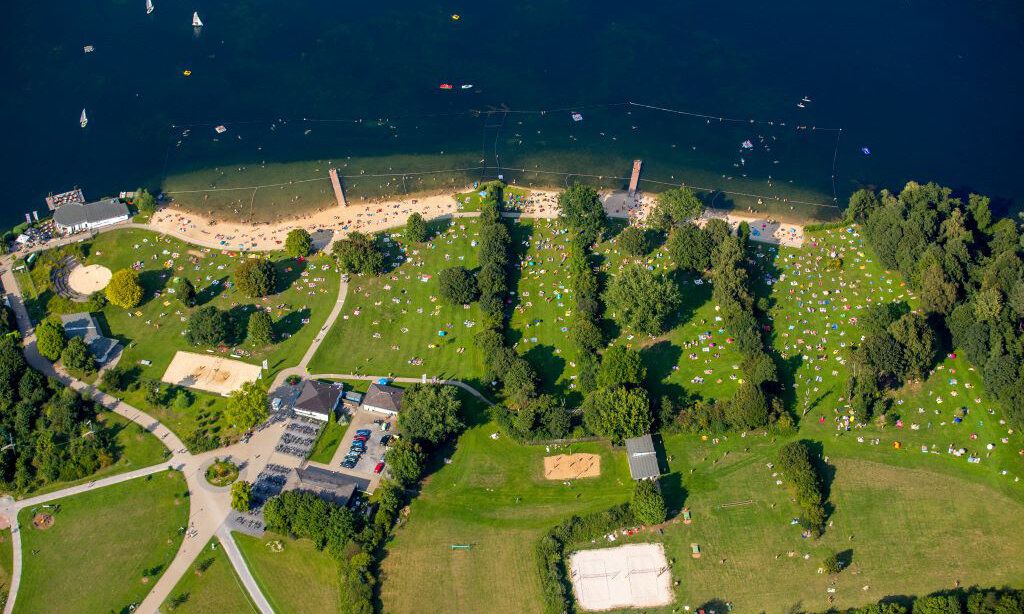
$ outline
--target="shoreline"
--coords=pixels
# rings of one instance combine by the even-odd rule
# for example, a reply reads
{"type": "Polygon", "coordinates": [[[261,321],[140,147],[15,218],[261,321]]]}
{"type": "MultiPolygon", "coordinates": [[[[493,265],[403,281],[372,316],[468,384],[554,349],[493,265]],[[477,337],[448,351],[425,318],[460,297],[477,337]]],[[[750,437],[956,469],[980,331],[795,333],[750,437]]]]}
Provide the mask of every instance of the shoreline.
{"type": "MultiPolygon", "coordinates": [[[[299,227],[312,234],[314,244],[319,250],[327,249],[333,241],[356,231],[368,234],[386,231],[402,226],[413,212],[418,212],[429,221],[444,218],[475,216],[476,212],[465,212],[453,193],[446,193],[428,195],[324,209],[280,222],[249,223],[218,220],[170,205],[154,213],[147,225],[153,229],[194,244],[217,249],[236,251],[273,251],[282,249],[288,232],[299,227]]],[[[701,226],[710,218],[725,219],[734,230],[742,220],[748,222],[753,230],[752,240],[794,247],[803,246],[804,222],[784,222],[774,217],[727,210],[708,209],[696,223],[701,226]]],[[[641,222],[648,216],[656,197],[639,193],[632,198],[625,191],[600,192],[608,217],[641,222]]],[[[512,217],[543,218],[551,219],[558,216],[557,198],[559,191],[528,188],[528,194],[522,210],[508,215],[512,217]]],[[[474,191],[468,185],[461,193],[474,191]]]]}

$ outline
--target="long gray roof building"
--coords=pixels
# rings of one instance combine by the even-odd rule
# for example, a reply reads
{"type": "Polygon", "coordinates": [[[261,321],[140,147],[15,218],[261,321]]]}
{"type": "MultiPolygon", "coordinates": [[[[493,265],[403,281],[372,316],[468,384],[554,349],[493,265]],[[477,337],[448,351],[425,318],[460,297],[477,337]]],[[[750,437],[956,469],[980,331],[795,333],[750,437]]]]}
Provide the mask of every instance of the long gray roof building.
{"type": "Polygon", "coordinates": [[[53,212],[53,219],[58,228],[65,232],[76,232],[104,226],[127,220],[129,216],[128,207],[117,198],[109,198],[91,203],[70,202],[59,207],[53,212]]]}
{"type": "Polygon", "coordinates": [[[661,472],[658,464],[657,455],[651,434],[646,434],[639,437],[632,438],[625,440],[628,462],[631,476],[634,480],[651,479],[657,478],[661,472]]]}

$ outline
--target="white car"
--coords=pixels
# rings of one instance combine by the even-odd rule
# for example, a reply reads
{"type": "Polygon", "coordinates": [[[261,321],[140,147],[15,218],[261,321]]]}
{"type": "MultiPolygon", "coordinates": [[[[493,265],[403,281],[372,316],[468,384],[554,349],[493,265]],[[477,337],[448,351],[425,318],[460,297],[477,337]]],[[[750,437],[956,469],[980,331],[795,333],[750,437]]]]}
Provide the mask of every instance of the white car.
{"type": "Polygon", "coordinates": [[[274,397],[271,403],[272,409],[275,411],[280,411],[283,402],[280,397],[274,397]]]}

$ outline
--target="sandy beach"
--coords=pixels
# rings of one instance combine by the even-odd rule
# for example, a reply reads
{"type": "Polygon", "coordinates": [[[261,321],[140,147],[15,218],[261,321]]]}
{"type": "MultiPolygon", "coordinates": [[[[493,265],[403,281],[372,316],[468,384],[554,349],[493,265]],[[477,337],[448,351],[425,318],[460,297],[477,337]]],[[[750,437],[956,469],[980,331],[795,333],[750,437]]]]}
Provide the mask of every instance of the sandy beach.
{"type": "MultiPolygon", "coordinates": [[[[462,210],[454,194],[425,196],[363,205],[351,205],[344,208],[334,207],[279,223],[252,224],[214,220],[170,206],[155,213],[148,224],[156,230],[196,244],[216,249],[247,251],[270,251],[282,249],[288,232],[296,228],[303,228],[310,232],[317,247],[323,249],[336,239],[344,237],[354,231],[371,234],[404,225],[409,215],[417,211],[427,219],[476,215],[462,210]]],[[[768,218],[739,214],[730,211],[708,210],[697,223],[702,225],[712,218],[725,219],[734,230],[744,220],[752,227],[752,240],[795,247],[803,245],[803,224],[784,223],[768,218]]],[[[631,196],[624,192],[602,193],[602,201],[609,216],[641,222],[646,218],[655,202],[655,197],[639,194],[631,196]]],[[[557,191],[532,189],[520,210],[521,217],[540,218],[553,218],[558,216],[557,191]]]]}

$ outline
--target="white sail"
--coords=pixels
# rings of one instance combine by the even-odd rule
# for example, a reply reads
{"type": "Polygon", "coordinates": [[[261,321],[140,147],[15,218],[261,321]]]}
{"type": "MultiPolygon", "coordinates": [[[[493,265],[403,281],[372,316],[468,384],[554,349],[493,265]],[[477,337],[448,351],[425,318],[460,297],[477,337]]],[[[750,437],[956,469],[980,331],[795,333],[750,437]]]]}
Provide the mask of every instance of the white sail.
{"type": "Polygon", "coordinates": [[[201,27],[204,25],[203,24],[199,17],[197,12],[194,12],[192,21],[192,25],[195,27],[201,27]]]}
{"type": "Polygon", "coordinates": [[[87,126],[88,120],[86,112],[87,111],[83,108],[80,118],[80,124],[83,129],[87,126]]]}
{"type": "Polygon", "coordinates": [[[146,12],[147,14],[151,14],[154,10],[155,8],[153,4],[152,0],[146,0],[146,12]]]}

